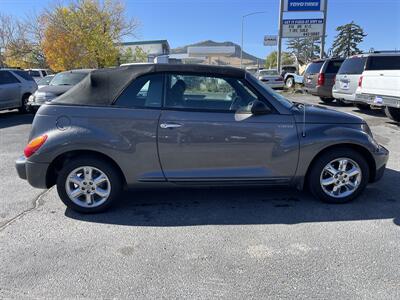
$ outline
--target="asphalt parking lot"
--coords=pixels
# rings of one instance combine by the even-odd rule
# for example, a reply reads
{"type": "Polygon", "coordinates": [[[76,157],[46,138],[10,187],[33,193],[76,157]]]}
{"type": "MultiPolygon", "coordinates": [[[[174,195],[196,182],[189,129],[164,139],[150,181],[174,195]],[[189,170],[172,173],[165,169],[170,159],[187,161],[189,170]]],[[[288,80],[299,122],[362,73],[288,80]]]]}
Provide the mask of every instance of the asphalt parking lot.
{"type": "MultiPolygon", "coordinates": [[[[34,189],[18,178],[14,168],[14,160],[21,154],[28,137],[32,116],[8,112],[0,112],[0,174],[2,181],[0,188],[0,298],[58,298],[63,297],[102,298],[192,298],[203,299],[216,298],[233,299],[256,298],[260,299],[271,298],[400,299],[400,126],[385,117],[381,111],[362,112],[353,107],[341,107],[333,103],[328,107],[360,115],[366,119],[378,141],[391,151],[388,168],[382,180],[369,186],[361,197],[352,203],[341,205],[327,205],[313,199],[309,194],[292,190],[274,190],[259,188],[219,188],[147,190],[124,193],[116,208],[106,213],[95,215],[81,215],[66,209],[59,199],[54,188],[47,191],[34,189]]],[[[320,103],[316,97],[289,93],[288,97],[311,103],[320,103]]]]}

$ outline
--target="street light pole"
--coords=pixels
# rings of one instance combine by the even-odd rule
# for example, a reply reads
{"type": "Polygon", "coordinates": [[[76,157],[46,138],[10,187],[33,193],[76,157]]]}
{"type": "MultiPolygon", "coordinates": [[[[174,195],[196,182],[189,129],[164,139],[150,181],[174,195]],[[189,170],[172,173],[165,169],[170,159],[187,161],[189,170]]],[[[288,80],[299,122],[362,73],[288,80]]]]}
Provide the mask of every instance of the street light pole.
{"type": "Polygon", "coordinates": [[[267,13],[266,11],[258,11],[260,12],[255,12],[247,14],[242,16],[241,37],[241,47],[240,62],[240,66],[242,69],[243,65],[243,49],[244,31],[244,21],[246,17],[253,15],[267,13]]]}

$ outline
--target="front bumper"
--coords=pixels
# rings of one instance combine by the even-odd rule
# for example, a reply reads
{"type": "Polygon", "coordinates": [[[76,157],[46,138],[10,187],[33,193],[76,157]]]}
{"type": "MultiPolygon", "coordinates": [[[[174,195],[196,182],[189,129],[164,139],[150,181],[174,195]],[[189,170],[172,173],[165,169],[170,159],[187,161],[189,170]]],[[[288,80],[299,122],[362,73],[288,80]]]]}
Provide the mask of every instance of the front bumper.
{"type": "Polygon", "coordinates": [[[384,147],[380,145],[379,147],[373,154],[375,162],[376,169],[375,170],[375,176],[371,178],[370,182],[375,182],[382,178],[383,175],[386,167],[387,162],[389,158],[389,151],[384,147]]]}
{"type": "Polygon", "coordinates": [[[43,188],[43,189],[47,188],[47,182],[46,178],[47,172],[49,165],[48,163],[42,163],[32,162],[27,160],[25,156],[21,156],[16,160],[15,165],[18,175],[20,178],[28,181],[31,186],[38,188],[43,188]]]}

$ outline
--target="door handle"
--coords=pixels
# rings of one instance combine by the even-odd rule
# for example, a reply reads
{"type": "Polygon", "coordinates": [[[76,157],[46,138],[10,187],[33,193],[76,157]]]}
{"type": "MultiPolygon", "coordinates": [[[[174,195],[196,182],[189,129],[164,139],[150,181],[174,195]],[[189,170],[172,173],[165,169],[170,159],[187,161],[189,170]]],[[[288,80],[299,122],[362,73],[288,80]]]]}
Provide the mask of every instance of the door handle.
{"type": "Polygon", "coordinates": [[[169,127],[169,129],[178,128],[182,126],[182,124],[176,123],[161,123],[160,126],[160,128],[164,129],[168,129],[169,127]]]}

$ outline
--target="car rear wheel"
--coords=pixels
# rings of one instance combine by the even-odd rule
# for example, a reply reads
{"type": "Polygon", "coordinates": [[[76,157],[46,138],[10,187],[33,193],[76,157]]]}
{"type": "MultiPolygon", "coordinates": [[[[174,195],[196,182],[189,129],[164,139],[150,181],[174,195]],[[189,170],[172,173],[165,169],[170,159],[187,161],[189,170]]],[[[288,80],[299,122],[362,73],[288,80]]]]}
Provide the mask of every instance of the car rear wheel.
{"type": "Polygon", "coordinates": [[[358,109],[363,110],[368,110],[370,109],[370,105],[367,104],[357,103],[355,105],[358,109]]]}
{"type": "Polygon", "coordinates": [[[350,103],[351,105],[351,103],[345,100],[337,99],[336,100],[336,101],[339,105],[344,106],[348,106],[350,103]]]}
{"type": "Polygon", "coordinates": [[[295,84],[294,79],[293,77],[288,77],[285,82],[286,87],[290,89],[291,88],[293,88],[295,84]]]}
{"type": "Polygon", "coordinates": [[[25,95],[24,95],[21,101],[21,105],[18,109],[20,113],[24,113],[22,114],[28,113],[30,112],[28,103],[29,97],[31,95],[27,94],[25,95]]]}
{"type": "Polygon", "coordinates": [[[385,112],[386,116],[393,120],[397,122],[400,122],[400,108],[386,107],[385,108],[385,112]]]}
{"type": "Polygon", "coordinates": [[[61,199],[66,206],[76,211],[84,213],[95,213],[103,211],[109,208],[117,199],[122,188],[121,179],[119,174],[115,168],[110,164],[99,159],[87,157],[82,157],[70,161],[64,165],[57,178],[57,190],[61,199]]]}
{"type": "Polygon", "coordinates": [[[365,188],[369,180],[369,169],[366,161],[362,155],[351,149],[346,149],[336,149],[330,152],[326,152],[316,159],[310,171],[308,181],[310,190],[315,197],[325,202],[332,203],[344,203],[352,200],[358,196],[365,188]]]}
{"type": "Polygon", "coordinates": [[[334,98],[320,97],[321,101],[323,101],[325,103],[329,103],[333,102],[334,98]]]}

